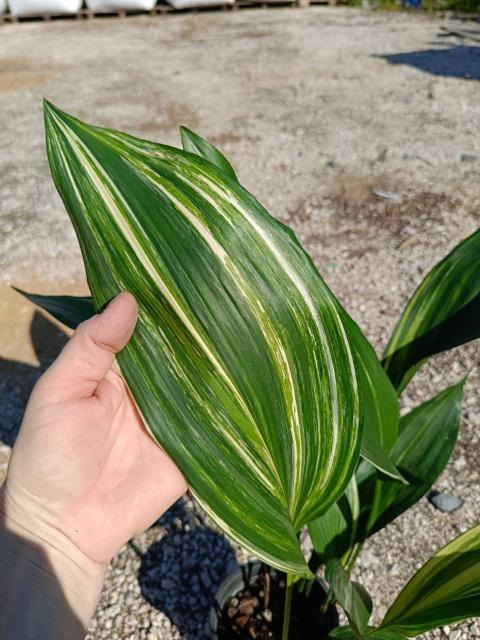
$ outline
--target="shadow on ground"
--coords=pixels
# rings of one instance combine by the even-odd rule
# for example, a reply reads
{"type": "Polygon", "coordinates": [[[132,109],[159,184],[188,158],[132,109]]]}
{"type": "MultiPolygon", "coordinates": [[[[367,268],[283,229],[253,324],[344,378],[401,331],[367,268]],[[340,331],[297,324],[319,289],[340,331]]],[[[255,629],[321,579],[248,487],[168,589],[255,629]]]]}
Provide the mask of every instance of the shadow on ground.
{"type": "Polygon", "coordinates": [[[480,47],[459,45],[451,47],[447,49],[429,49],[404,53],[374,56],[385,60],[391,64],[411,66],[433,75],[458,78],[480,80],[480,47]]]}
{"type": "Polygon", "coordinates": [[[13,360],[4,359],[0,358],[0,441],[7,445],[12,446],[16,438],[27,402],[33,387],[40,376],[54,360],[68,340],[68,336],[56,325],[40,313],[36,312],[33,317],[30,327],[30,336],[33,348],[40,365],[34,366],[13,360]]]}
{"type": "Polygon", "coordinates": [[[159,524],[165,528],[167,533],[160,541],[153,544],[142,557],[138,578],[143,597],[153,606],[164,613],[176,627],[184,640],[202,640],[209,637],[206,633],[210,608],[215,602],[215,595],[223,579],[237,567],[232,548],[224,537],[209,527],[200,511],[195,509],[190,500],[181,499],[160,519],[159,524]]]}

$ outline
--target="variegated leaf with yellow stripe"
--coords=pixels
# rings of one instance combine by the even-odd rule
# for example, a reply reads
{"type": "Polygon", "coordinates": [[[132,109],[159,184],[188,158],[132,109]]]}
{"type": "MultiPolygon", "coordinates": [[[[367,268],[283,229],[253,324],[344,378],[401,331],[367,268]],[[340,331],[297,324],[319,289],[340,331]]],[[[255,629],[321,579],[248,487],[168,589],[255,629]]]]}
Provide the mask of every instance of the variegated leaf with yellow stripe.
{"type": "Polygon", "coordinates": [[[290,230],[279,223],[227,172],[190,153],[85,124],[46,103],[45,111],[48,155],[52,174],[79,238],[94,303],[97,309],[121,290],[131,291],[139,301],[140,317],[132,339],[117,360],[149,431],[175,460],[204,508],[227,534],[268,563],[301,576],[310,575],[295,535],[303,524],[327,510],[345,488],[357,462],[360,443],[360,406],[352,353],[336,305],[336,301],[290,230]]]}
{"type": "MultiPolygon", "coordinates": [[[[363,401],[363,436],[361,446],[361,455],[385,474],[398,480],[404,480],[390,459],[388,451],[396,441],[399,416],[399,408],[396,393],[377,357],[374,350],[358,326],[341,305],[337,302],[337,309],[353,350],[359,386],[363,401]]],[[[220,170],[236,180],[236,175],[232,167],[221,151],[197,134],[182,126],[180,132],[184,150],[195,154],[212,163],[220,170]]]]}
{"type": "Polygon", "coordinates": [[[457,537],[441,549],[420,568],[403,589],[387,612],[381,626],[381,630],[392,631],[414,636],[437,627],[473,617],[480,617],[480,523],[457,537]]]}

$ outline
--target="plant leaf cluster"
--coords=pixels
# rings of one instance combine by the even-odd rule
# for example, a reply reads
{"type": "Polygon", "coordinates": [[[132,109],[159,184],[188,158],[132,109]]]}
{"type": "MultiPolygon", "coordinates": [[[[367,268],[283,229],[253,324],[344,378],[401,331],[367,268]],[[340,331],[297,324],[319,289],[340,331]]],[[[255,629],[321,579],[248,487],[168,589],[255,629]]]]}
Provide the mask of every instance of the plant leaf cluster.
{"type": "Polygon", "coordinates": [[[349,573],[364,541],[404,512],[426,493],[445,467],[454,448],[460,423],[463,379],[400,418],[398,397],[427,358],[479,337],[480,283],[480,230],[463,241],[430,272],[409,301],[392,334],[381,362],[364,334],[323,281],[291,230],[274,219],[240,184],[230,163],[218,149],[187,128],[181,127],[182,150],[134,138],[120,132],[89,126],[46,102],[45,113],[48,155],[53,178],[78,235],[92,297],[48,296],[18,291],[72,329],[92,315],[121,290],[130,290],[140,303],[140,318],[132,340],[117,360],[149,431],[178,464],[201,505],[227,534],[265,561],[298,577],[310,578],[322,563],[337,602],[345,609],[350,625],[333,631],[331,638],[398,640],[453,621],[480,614],[480,533],[478,527],[461,535],[430,559],[403,589],[377,629],[368,625],[373,604],[362,586],[349,580],[349,573]],[[307,524],[315,554],[307,567],[296,536],[307,524]]]}

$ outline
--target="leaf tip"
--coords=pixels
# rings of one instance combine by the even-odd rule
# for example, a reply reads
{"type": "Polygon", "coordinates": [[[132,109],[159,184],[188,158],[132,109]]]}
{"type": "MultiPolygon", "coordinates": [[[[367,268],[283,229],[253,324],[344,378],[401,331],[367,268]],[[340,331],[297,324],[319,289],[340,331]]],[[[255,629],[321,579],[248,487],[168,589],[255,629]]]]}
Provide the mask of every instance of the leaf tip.
{"type": "Polygon", "coordinates": [[[52,102],[45,98],[43,100],[43,107],[44,117],[46,121],[50,120],[53,115],[59,113],[60,111],[52,102]]]}
{"type": "Polygon", "coordinates": [[[11,289],[12,289],[17,293],[23,296],[28,299],[28,295],[30,295],[25,291],[14,285],[11,285],[11,289]]]}

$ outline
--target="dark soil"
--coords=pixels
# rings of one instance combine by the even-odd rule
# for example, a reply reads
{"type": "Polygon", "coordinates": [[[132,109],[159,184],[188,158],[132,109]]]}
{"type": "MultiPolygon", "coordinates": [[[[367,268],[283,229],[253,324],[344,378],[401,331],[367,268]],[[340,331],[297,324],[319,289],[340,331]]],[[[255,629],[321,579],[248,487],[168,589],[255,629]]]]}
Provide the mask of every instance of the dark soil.
{"type": "MultiPolygon", "coordinates": [[[[285,596],[286,575],[263,564],[257,575],[246,568],[244,578],[244,587],[227,601],[219,614],[218,633],[219,640],[247,639],[252,640],[280,640],[282,633],[285,596]]],[[[295,585],[292,597],[292,607],[290,627],[290,640],[323,640],[338,623],[337,613],[335,607],[329,607],[324,614],[321,608],[326,599],[326,591],[319,581],[304,584],[305,588],[301,590],[303,580],[295,585]],[[307,596],[307,588],[310,584],[310,590],[307,596]]]]}

